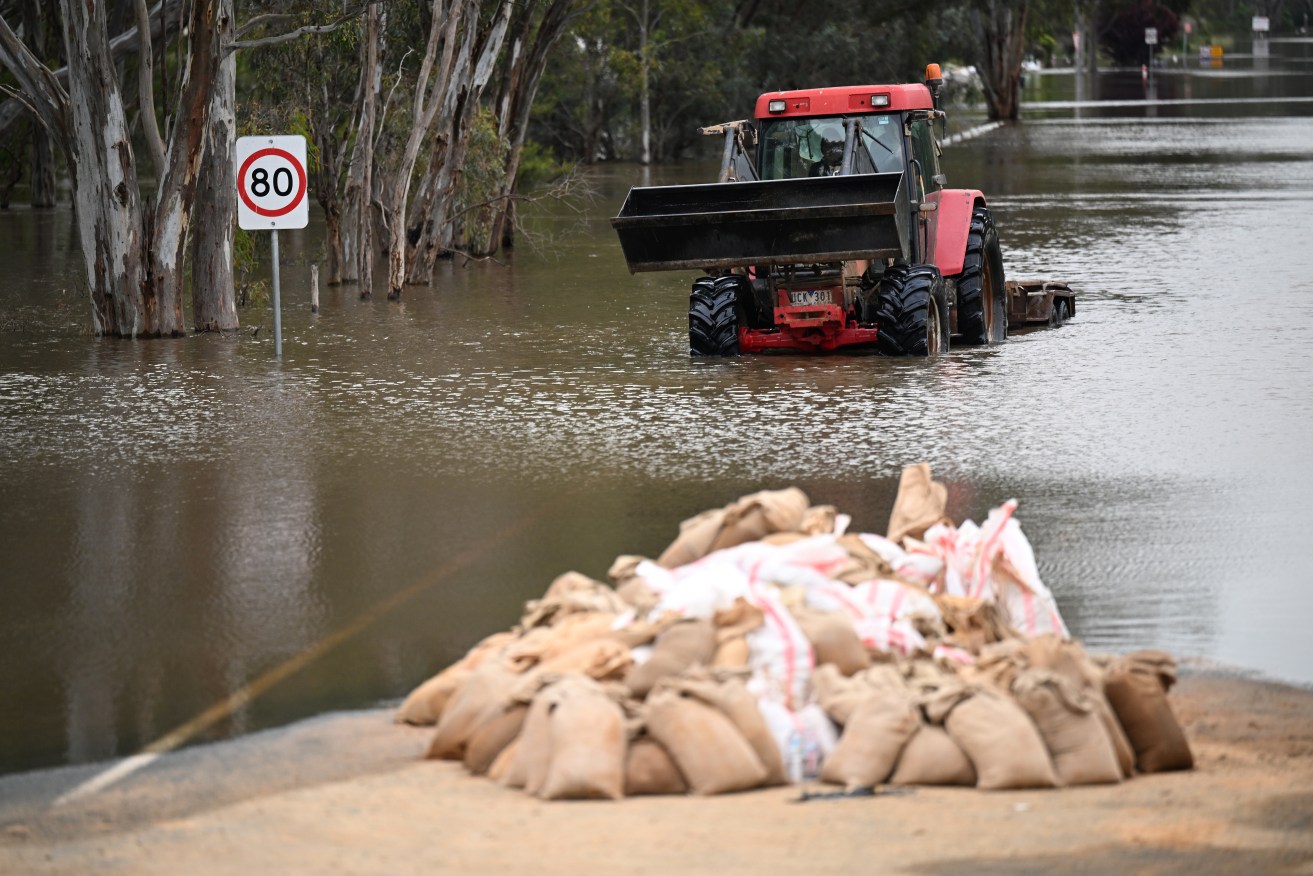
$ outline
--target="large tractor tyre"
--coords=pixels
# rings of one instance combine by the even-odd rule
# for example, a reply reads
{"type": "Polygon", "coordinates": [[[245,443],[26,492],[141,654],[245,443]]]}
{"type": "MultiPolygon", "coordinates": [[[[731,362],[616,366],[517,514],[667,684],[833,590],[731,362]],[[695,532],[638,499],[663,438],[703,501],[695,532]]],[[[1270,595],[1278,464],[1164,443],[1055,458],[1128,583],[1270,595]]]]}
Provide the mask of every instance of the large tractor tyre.
{"type": "Polygon", "coordinates": [[[736,301],[736,313],[737,323],[752,328],[762,328],[767,326],[763,324],[762,310],[754,295],[751,282],[746,276],[739,274],[730,274],[714,279],[715,289],[727,289],[731,291],[736,301]]]}
{"type": "Polygon", "coordinates": [[[875,309],[878,349],[887,356],[936,356],[948,351],[949,344],[947,295],[944,282],[937,268],[930,265],[890,267],[885,273],[876,292],[875,309]]]}
{"type": "Polygon", "coordinates": [[[1007,335],[1007,303],[1000,246],[990,210],[978,206],[973,212],[962,272],[955,276],[957,291],[957,326],[961,343],[975,345],[1003,343],[1007,335]]]}
{"type": "Polygon", "coordinates": [[[697,356],[727,356],[738,355],[737,284],[723,281],[733,278],[716,278],[704,277],[694,282],[690,296],[689,319],[689,341],[691,354],[697,356]]]}

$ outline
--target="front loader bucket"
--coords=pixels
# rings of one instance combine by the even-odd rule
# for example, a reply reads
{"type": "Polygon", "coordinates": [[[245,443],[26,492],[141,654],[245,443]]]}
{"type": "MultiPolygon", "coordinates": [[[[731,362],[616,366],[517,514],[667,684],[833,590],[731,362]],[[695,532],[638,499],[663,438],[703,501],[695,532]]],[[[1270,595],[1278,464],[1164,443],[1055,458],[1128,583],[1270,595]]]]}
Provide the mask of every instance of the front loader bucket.
{"type": "Polygon", "coordinates": [[[907,257],[909,203],[901,172],[796,179],[632,188],[618,215],[611,220],[631,272],[667,270],[720,269],[763,264],[811,264],[870,258],[907,257]]]}

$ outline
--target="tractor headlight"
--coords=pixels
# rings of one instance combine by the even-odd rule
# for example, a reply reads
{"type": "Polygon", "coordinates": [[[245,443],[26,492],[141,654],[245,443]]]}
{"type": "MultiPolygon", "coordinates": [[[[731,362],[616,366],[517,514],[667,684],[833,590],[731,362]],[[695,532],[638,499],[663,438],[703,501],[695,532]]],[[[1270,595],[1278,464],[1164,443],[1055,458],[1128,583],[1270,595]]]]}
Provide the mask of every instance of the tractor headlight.
{"type": "Polygon", "coordinates": [[[768,112],[775,113],[784,112],[787,107],[787,102],[781,98],[777,100],[770,100],[768,104],[768,112]]]}
{"type": "Polygon", "coordinates": [[[890,96],[888,93],[872,95],[870,99],[870,106],[874,108],[888,107],[890,102],[890,96]]]}

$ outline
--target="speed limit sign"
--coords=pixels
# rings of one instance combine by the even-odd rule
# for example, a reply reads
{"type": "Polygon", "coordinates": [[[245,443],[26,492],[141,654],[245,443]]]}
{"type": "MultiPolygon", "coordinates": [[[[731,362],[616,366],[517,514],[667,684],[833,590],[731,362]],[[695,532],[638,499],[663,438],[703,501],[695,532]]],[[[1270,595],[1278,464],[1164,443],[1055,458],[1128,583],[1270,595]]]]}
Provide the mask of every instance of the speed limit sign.
{"type": "Polygon", "coordinates": [[[238,226],[244,230],[302,229],[308,225],[308,209],[305,138],[298,135],[252,136],[239,138],[236,143],[236,153],[238,204],[238,226]]]}

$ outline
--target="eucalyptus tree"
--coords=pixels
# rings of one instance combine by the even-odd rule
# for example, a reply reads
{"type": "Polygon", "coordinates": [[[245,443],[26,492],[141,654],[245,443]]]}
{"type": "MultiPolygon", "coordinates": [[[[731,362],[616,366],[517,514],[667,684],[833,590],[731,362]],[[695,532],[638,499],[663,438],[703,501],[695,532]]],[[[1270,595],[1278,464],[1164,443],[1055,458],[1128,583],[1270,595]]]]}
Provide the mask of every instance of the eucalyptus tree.
{"type": "Polygon", "coordinates": [[[357,279],[359,268],[355,243],[358,231],[354,213],[346,207],[348,171],[357,146],[373,145],[371,141],[358,144],[354,133],[361,124],[362,99],[377,95],[379,65],[368,60],[381,15],[378,3],[344,11],[340,0],[317,0],[301,4],[298,14],[286,13],[287,3],[263,0],[262,14],[248,20],[244,28],[250,34],[274,25],[310,25],[319,21],[342,24],[331,30],[321,28],[302,37],[242,54],[238,125],[245,130],[264,129],[304,135],[308,141],[308,188],[322,210],[325,226],[325,277],[330,286],[357,279]]]}
{"type": "MultiPolygon", "coordinates": [[[[428,162],[445,162],[454,143],[449,142],[453,125],[461,126],[455,114],[463,102],[477,99],[500,54],[510,16],[512,0],[499,0],[489,19],[481,22],[479,0],[434,0],[425,50],[412,91],[410,126],[398,160],[383,184],[382,212],[388,239],[388,300],[400,300],[406,279],[408,199],[421,148],[429,144],[428,162]],[[442,135],[435,144],[430,139],[436,127],[442,135]]],[[[370,134],[363,129],[359,136],[370,134]]]]}
{"type": "Polygon", "coordinates": [[[989,118],[999,120],[1016,120],[1020,113],[1022,63],[1024,59],[1027,7],[1027,0],[974,0],[973,16],[981,39],[981,62],[978,67],[989,118]]]}
{"type": "MultiPolygon", "coordinates": [[[[182,299],[184,255],[203,147],[207,109],[223,49],[216,35],[219,0],[194,0],[187,12],[187,57],[180,87],[171,109],[175,125],[161,133],[155,113],[140,113],[157,179],[153,195],[144,195],[132,146],[127,105],[110,45],[106,4],[92,0],[60,0],[65,52],[68,59],[67,89],[48,66],[20,41],[8,22],[0,16],[0,60],[14,76],[29,108],[62,147],[73,184],[74,210],[90,295],[94,332],[132,337],[184,335],[182,299]]],[[[148,14],[143,0],[134,3],[143,56],[150,56],[148,14]]]]}
{"type": "Polygon", "coordinates": [[[510,27],[509,50],[502,58],[494,107],[498,120],[498,136],[507,148],[501,183],[494,194],[487,238],[482,246],[475,247],[476,254],[488,255],[511,243],[515,224],[515,202],[513,198],[535,99],[552,49],[591,5],[590,0],[517,0],[510,27]]]}

